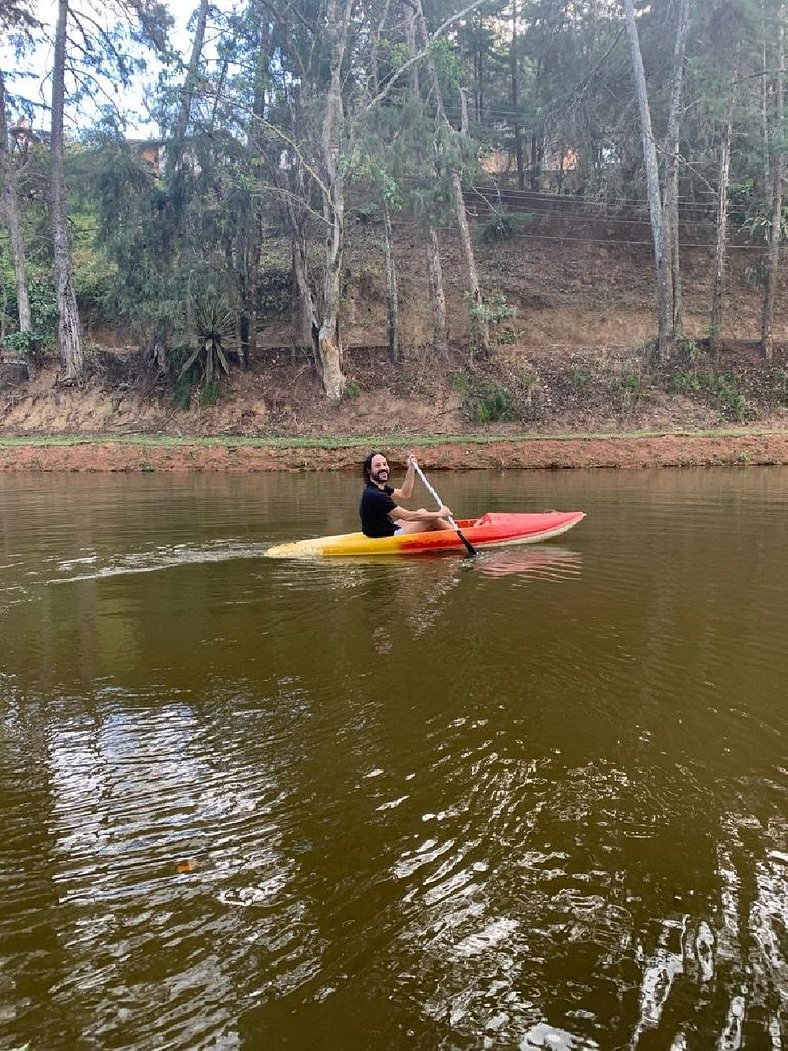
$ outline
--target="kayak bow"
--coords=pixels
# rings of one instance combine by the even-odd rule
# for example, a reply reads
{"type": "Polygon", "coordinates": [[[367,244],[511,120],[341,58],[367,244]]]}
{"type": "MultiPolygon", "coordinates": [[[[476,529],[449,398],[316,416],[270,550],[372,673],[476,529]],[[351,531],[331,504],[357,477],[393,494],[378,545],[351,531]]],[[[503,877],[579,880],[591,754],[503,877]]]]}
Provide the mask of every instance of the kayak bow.
{"type": "MultiPolygon", "coordinates": [[[[361,532],[308,539],[272,547],[265,553],[271,558],[356,556],[367,555],[406,555],[446,551],[465,551],[464,545],[455,530],[446,529],[376,538],[368,538],[361,532]]],[[[475,548],[492,548],[518,544],[534,543],[553,538],[568,531],[586,516],[582,511],[567,512],[552,511],[544,513],[488,513],[477,519],[460,520],[456,523],[475,548]]]]}

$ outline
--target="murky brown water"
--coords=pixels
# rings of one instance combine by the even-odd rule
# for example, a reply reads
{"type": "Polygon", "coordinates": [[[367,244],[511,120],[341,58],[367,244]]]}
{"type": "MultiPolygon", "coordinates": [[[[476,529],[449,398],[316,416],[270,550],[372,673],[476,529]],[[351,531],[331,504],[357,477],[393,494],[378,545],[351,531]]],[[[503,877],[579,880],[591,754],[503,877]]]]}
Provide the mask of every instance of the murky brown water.
{"type": "Polygon", "coordinates": [[[555,543],[460,558],[316,564],[268,561],[262,553],[273,542],[353,528],[358,483],[347,477],[0,477],[0,1048],[382,1048],[776,1048],[788,1046],[788,643],[788,470],[437,475],[431,480],[458,514],[506,509],[585,508],[587,520],[555,543]]]}

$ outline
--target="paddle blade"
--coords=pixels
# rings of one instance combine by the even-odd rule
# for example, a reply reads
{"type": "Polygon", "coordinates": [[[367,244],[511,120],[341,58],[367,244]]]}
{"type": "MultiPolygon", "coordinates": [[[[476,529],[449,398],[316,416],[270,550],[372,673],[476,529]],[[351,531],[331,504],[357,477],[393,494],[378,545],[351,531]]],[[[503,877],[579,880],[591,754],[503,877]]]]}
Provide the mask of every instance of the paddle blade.
{"type": "Polygon", "coordinates": [[[478,554],[477,550],[471,543],[459,528],[455,526],[455,531],[467,550],[469,555],[474,556],[478,554]]]}

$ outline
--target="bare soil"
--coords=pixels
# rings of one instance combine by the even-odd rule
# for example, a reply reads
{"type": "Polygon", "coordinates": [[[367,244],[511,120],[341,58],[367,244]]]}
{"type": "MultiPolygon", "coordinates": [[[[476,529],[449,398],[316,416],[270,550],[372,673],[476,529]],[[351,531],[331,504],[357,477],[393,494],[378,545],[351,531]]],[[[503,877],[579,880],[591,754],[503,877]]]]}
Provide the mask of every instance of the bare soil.
{"type": "MultiPolygon", "coordinates": [[[[543,437],[461,444],[434,444],[417,448],[420,463],[426,469],[535,469],[777,465],[788,465],[788,432],[759,434],[709,435],[669,434],[638,437],[610,436],[559,439],[543,437]]],[[[366,448],[345,445],[339,448],[318,448],[307,446],[265,447],[235,444],[229,439],[218,444],[169,446],[98,441],[74,445],[0,445],[0,471],[127,472],[167,471],[228,472],[358,470],[366,448]]],[[[389,453],[393,462],[406,457],[396,451],[389,453]]]]}

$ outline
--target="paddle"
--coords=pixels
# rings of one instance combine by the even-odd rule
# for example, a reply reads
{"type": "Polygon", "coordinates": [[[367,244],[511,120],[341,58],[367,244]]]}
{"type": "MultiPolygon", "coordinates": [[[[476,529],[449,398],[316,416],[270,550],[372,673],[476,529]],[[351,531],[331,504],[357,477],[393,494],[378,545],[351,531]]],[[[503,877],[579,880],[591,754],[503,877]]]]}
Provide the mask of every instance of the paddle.
{"type": "MultiPolygon", "coordinates": [[[[442,500],[426,478],[414,457],[412,461],[414,468],[424,485],[440,507],[444,506],[442,500]]],[[[475,556],[479,553],[463,533],[455,521],[452,517],[448,517],[448,521],[464,545],[470,555],[475,556]]]]}

